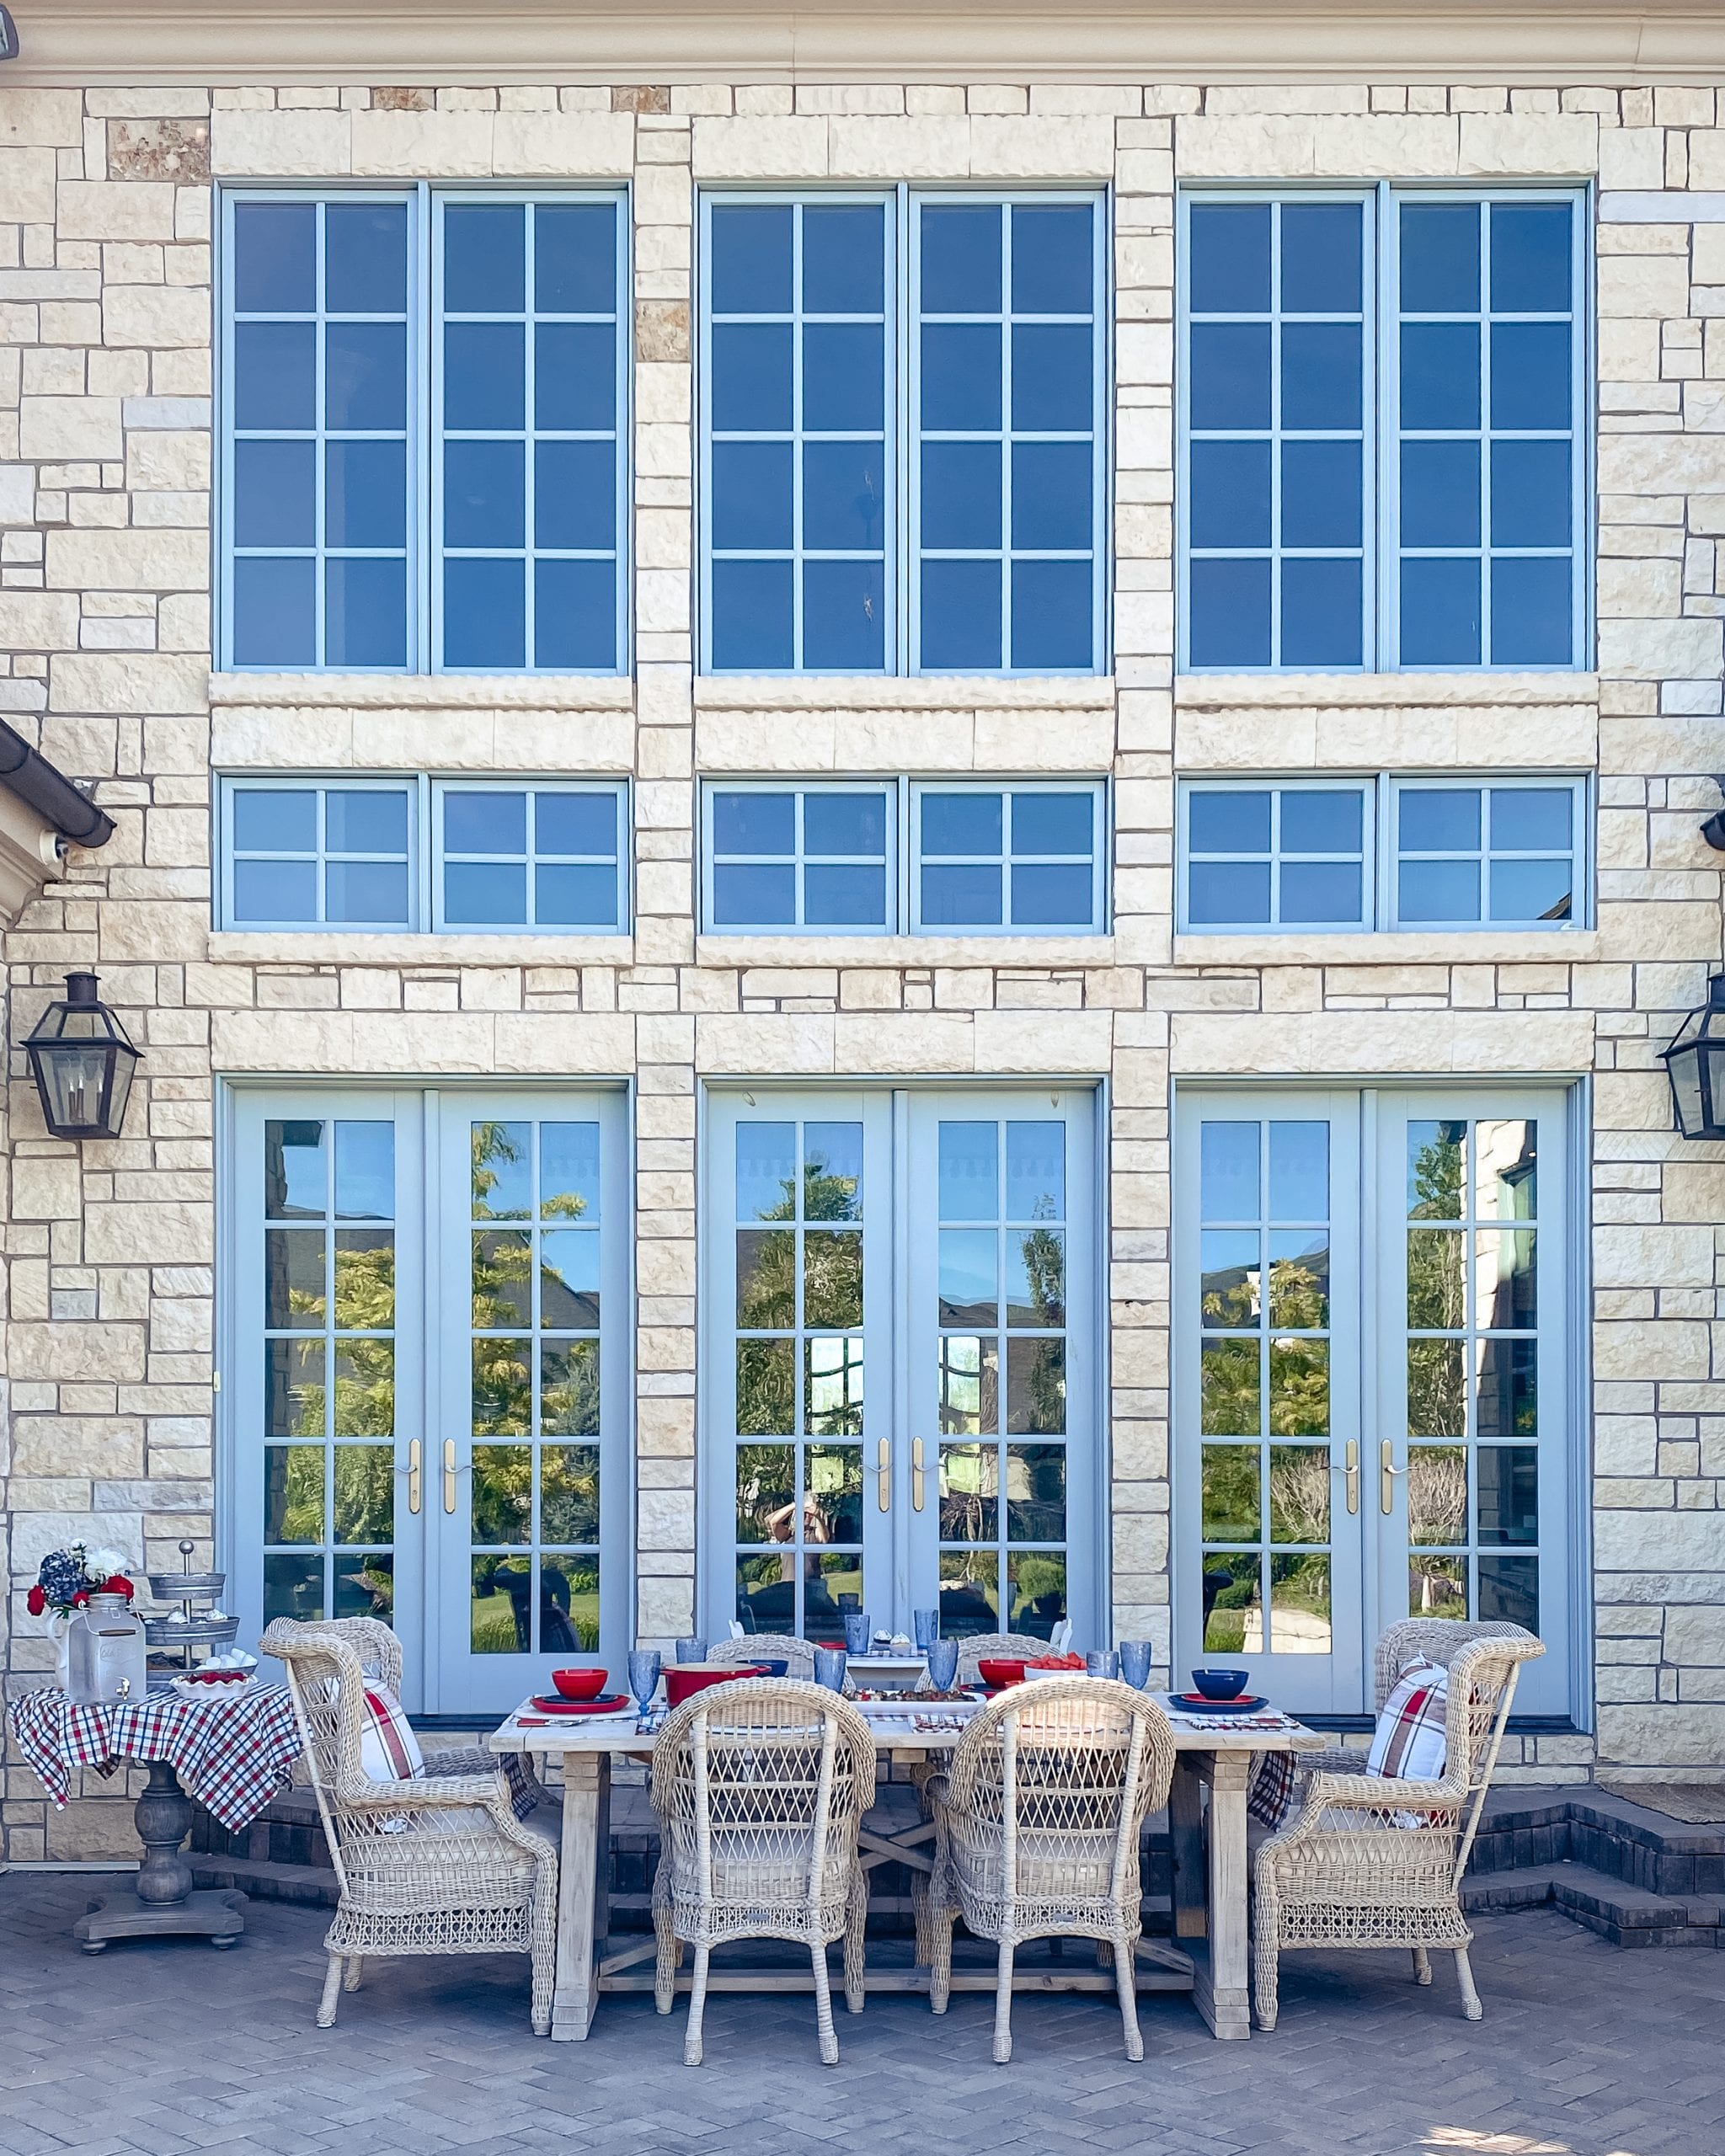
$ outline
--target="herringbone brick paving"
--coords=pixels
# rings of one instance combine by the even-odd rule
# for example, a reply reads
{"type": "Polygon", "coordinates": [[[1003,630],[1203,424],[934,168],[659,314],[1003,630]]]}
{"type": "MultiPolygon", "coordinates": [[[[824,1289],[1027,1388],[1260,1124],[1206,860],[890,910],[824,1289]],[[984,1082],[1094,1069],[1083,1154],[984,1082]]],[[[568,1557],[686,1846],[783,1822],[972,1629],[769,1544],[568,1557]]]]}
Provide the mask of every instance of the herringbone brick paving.
{"type": "Polygon", "coordinates": [[[588,2044],[553,2047],[527,2034],[526,1963],[505,1958],[373,1964],[332,2032],[314,2028],[324,1914],[254,1902],[244,1944],[224,1955],[192,1940],[141,1943],[84,1958],[67,1935],[93,1883],[83,1876],[12,1875],[0,1881],[0,2156],[568,2156],[572,2149],[611,2156],[1725,2156],[1725,1957],[1706,1951],[1625,1953],[1549,1912],[1479,1919],[1474,1961],[1487,2019],[1463,2022],[1448,1966],[1418,1991],[1401,1954],[1290,1957],[1277,2031],[1244,2046],[1214,2044],[1182,1999],[1144,1999],[1145,2063],[1125,2062],[1112,2003],[1098,1996],[1023,1997],[1015,2004],[1013,2063],[991,2063],[988,1998],[960,1993],[942,2021],[917,1998],[875,1998],[860,2019],[840,2012],[841,2068],[820,2067],[808,1999],[721,1993],[708,2004],[706,2066],[681,2067],[682,2005],[661,2022],[645,1998],[606,1999],[588,2044]]]}

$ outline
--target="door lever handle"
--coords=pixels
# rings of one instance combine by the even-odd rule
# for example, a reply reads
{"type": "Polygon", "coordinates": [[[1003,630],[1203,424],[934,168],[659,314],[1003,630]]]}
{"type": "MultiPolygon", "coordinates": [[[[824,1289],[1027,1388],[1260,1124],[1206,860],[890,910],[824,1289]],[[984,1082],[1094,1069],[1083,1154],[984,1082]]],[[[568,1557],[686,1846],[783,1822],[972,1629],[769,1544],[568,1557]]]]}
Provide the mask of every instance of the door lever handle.
{"type": "Polygon", "coordinates": [[[457,1508],[457,1447],[454,1438],[445,1438],[443,1449],[442,1470],[444,1508],[446,1514],[453,1515],[457,1508]]]}
{"type": "Polygon", "coordinates": [[[924,1441],[919,1437],[912,1439],[911,1470],[911,1499],[914,1510],[920,1513],[924,1508],[925,1495],[924,1441]]]}
{"type": "Polygon", "coordinates": [[[877,1459],[877,1496],[879,1510],[884,1513],[889,1511],[891,1501],[890,1476],[891,1455],[890,1441],[884,1438],[879,1440],[877,1459]]]}
{"type": "Polygon", "coordinates": [[[1344,1449],[1344,1472],[1347,1509],[1350,1515],[1357,1515],[1359,1510],[1361,1473],[1359,1442],[1355,1440],[1348,1440],[1344,1449]]]}
{"type": "Polygon", "coordinates": [[[1381,1444],[1381,1509],[1386,1516],[1392,1512],[1394,1506],[1394,1481],[1396,1477],[1407,1472],[1406,1468],[1398,1468],[1393,1465],[1393,1448],[1391,1440],[1385,1439],[1381,1444]]]}
{"type": "Polygon", "coordinates": [[[409,1441],[407,1469],[409,1509],[411,1514],[418,1515],[422,1508],[423,1458],[421,1440],[416,1438],[409,1441]]]}

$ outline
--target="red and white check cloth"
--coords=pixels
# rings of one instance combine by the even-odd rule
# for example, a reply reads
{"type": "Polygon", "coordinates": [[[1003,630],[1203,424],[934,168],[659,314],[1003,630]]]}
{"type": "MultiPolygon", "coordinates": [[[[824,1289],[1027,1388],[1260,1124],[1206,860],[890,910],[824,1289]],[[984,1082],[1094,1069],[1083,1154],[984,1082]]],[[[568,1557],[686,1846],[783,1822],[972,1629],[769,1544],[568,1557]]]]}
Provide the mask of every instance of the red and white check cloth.
{"type": "Polygon", "coordinates": [[[69,1800],[72,1772],[86,1767],[106,1776],[124,1760],[165,1761],[173,1766],[184,1790],[232,1832],[252,1821],[286,1780],[302,1746],[288,1689],[259,1685],[240,1698],[189,1700],[172,1693],[155,1695],[141,1703],[85,1707],[54,1686],[31,1689],[13,1700],[7,1718],[20,1753],[59,1809],[69,1800]]]}

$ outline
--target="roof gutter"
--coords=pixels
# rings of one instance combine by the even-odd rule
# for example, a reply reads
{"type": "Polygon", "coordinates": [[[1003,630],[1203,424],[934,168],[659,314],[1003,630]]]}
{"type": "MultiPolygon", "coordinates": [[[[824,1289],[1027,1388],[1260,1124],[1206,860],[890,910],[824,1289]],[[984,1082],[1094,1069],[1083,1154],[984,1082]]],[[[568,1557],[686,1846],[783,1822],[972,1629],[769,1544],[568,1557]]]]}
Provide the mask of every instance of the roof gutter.
{"type": "Polygon", "coordinates": [[[92,849],[105,845],[115,829],[113,820],[4,721],[0,719],[0,783],[22,800],[67,840],[92,849]]]}

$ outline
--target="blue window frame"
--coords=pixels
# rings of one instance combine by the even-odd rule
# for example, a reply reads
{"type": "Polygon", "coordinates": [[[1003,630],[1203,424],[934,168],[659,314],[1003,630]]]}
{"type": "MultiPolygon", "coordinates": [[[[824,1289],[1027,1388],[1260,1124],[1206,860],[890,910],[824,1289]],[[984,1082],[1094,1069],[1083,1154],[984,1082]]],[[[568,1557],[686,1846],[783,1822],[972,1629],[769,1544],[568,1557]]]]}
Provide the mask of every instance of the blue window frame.
{"type": "Polygon", "coordinates": [[[1581,535],[1587,529],[1585,227],[1576,189],[1480,193],[1392,189],[1258,195],[1234,191],[1183,195],[1180,205],[1182,664],[1193,670],[1565,668],[1585,664],[1588,625],[1581,535]]]}
{"type": "Polygon", "coordinates": [[[355,778],[273,775],[225,778],[218,792],[217,926],[230,930],[346,929],[448,933],[617,934],[628,928],[628,792],[621,782],[434,780],[426,775],[355,778]]]}
{"type": "Polygon", "coordinates": [[[1581,781],[1562,778],[1457,785],[1450,781],[1399,780],[1394,786],[1395,864],[1390,904],[1391,924],[1397,927],[1560,927],[1573,924],[1584,910],[1582,883],[1584,790],[1581,781]]]}
{"type": "Polygon", "coordinates": [[[709,786],[705,793],[703,922],[710,932],[887,933],[895,930],[896,910],[896,786],[880,782],[793,787],[765,782],[709,786]]]}
{"type": "Polygon", "coordinates": [[[1099,932],[1103,926],[1105,845],[1103,788],[1095,782],[1033,782],[1011,787],[927,782],[912,789],[912,929],[923,933],[1051,934],[1099,932]]]}
{"type": "Polygon", "coordinates": [[[1184,861],[1179,926],[1191,932],[1320,929],[1332,931],[1370,928],[1373,916],[1372,787],[1357,780],[1250,784],[1194,782],[1182,789],[1182,833],[1184,861]]]}
{"type": "Polygon", "coordinates": [[[532,931],[592,933],[617,932],[625,923],[624,791],[617,786],[473,784],[443,781],[434,788],[435,928],[446,931],[532,931]]]}
{"type": "Polygon", "coordinates": [[[627,664],[627,227],[624,197],[616,192],[473,196],[421,187],[330,195],[233,191],[223,195],[221,664],[236,669],[617,672],[627,664]]]}
{"type": "Polygon", "coordinates": [[[406,930],[416,925],[417,863],[415,788],[411,782],[361,779],[302,782],[285,776],[227,782],[222,798],[222,926],[236,929],[305,929],[328,926],[368,931],[406,930]]]}
{"type": "Polygon", "coordinates": [[[1585,925],[1589,918],[1589,825],[1586,780],[1567,774],[1430,779],[1382,774],[1365,777],[1191,781],[1179,787],[1177,926],[1182,933],[1215,934],[1447,930],[1560,930],[1585,925]]]}
{"type": "Polygon", "coordinates": [[[900,189],[792,196],[709,195],[702,200],[702,664],[715,672],[1092,672],[1105,664],[1106,217],[1096,195],[943,195],[900,189]]]}

